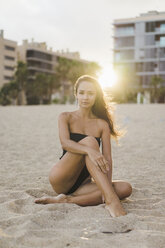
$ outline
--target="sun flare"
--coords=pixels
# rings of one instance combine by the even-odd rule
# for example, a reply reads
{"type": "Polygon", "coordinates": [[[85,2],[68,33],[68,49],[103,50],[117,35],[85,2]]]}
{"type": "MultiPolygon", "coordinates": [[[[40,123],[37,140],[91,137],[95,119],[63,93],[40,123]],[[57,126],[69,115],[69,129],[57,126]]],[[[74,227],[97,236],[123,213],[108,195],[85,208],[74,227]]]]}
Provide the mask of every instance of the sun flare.
{"type": "Polygon", "coordinates": [[[112,67],[108,66],[110,67],[107,67],[103,68],[103,69],[100,76],[99,76],[98,80],[100,84],[103,89],[110,87],[114,87],[117,81],[117,76],[115,72],[112,67]]]}

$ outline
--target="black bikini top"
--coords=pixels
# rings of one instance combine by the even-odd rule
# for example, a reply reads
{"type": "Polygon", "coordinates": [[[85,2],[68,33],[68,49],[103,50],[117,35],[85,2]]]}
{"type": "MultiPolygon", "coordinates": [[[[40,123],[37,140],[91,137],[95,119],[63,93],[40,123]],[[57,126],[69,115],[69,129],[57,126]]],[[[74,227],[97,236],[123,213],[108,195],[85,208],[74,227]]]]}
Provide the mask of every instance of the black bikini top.
{"type": "MultiPolygon", "coordinates": [[[[70,139],[76,141],[77,142],[84,138],[85,137],[89,136],[89,135],[78,133],[74,133],[70,132],[70,139]]],[[[95,138],[97,141],[100,147],[100,138],[99,137],[95,137],[95,138]]]]}
{"type": "MultiPolygon", "coordinates": [[[[85,137],[89,136],[89,135],[78,133],[74,133],[70,132],[70,139],[77,142],[84,138],[85,137]]],[[[100,138],[98,137],[94,137],[97,141],[100,147],[100,138]]],[[[60,156],[60,160],[67,151],[63,149],[63,153],[61,157],[60,156]]]]}

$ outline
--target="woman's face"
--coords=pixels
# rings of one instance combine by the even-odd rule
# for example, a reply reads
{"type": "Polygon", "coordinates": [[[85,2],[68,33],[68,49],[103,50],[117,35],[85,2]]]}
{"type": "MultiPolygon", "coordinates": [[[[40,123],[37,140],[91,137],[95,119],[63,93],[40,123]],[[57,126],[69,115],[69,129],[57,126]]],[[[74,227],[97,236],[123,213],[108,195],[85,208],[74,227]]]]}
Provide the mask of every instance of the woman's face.
{"type": "Polygon", "coordinates": [[[85,108],[91,108],[95,102],[96,97],[96,93],[97,93],[94,85],[93,84],[93,83],[86,81],[82,81],[79,85],[77,91],[77,93],[76,97],[78,101],[79,106],[85,108]]]}

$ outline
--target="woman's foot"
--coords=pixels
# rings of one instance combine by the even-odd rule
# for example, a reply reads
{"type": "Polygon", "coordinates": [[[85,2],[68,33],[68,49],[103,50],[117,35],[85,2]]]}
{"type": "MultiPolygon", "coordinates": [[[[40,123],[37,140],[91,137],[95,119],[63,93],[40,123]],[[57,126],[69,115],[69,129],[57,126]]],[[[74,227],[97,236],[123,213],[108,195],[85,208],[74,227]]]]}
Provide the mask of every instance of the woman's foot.
{"type": "Polygon", "coordinates": [[[109,212],[112,217],[117,217],[122,216],[127,214],[123,207],[122,206],[119,200],[113,200],[110,204],[106,204],[105,207],[109,212]]]}
{"type": "Polygon", "coordinates": [[[35,203],[40,204],[44,204],[59,203],[67,203],[67,195],[63,194],[59,194],[58,196],[54,197],[45,198],[44,196],[44,198],[40,198],[35,200],[35,203]]]}

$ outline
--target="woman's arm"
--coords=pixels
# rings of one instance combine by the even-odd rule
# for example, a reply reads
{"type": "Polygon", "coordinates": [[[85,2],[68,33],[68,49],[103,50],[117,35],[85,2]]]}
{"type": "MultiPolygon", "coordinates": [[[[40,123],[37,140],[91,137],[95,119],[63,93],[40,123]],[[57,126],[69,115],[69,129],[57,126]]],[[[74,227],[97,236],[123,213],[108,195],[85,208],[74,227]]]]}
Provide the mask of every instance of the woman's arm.
{"type": "Polygon", "coordinates": [[[88,155],[91,160],[97,167],[97,168],[105,173],[107,173],[106,167],[110,168],[107,166],[107,162],[106,160],[101,152],[91,148],[86,145],[81,144],[77,142],[70,140],[69,127],[69,122],[70,114],[66,112],[60,114],[58,122],[59,130],[59,136],[62,147],[64,149],[69,152],[81,154],[88,155]],[[97,166],[98,165],[100,166],[97,166]]]}
{"type": "Polygon", "coordinates": [[[111,139],[109,126],[107,122],[106,121],[102,121],[102,152],[105,158],[108,162],[109,166],[109,172],[108,170],[107,175],[108,177],[110,182],[112,182],[112,163],[111,146],[111,139]]]}
{"type": "Polygon", "coordinates": [[[74,141],[70,140],[69,125],[69,121],[70,113],[64,112],[60,114],[58,119],[59,135],[60,141],[63,149],[70,152],[82,154],[86,154],[88,153],[87,150],[88,150],[86,146],[74,141]]]}

